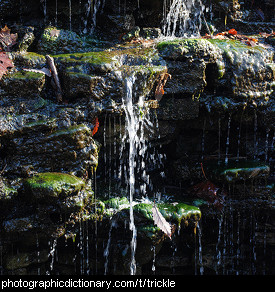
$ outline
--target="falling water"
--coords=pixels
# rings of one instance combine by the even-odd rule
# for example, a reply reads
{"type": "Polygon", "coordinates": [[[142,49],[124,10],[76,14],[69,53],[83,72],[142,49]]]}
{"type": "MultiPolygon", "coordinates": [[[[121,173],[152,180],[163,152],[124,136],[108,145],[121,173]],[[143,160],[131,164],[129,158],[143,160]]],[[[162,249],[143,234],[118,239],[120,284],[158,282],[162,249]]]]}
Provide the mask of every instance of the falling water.
{"type": "Polygon", "coordinates": [[[43,8],[44,19],[44,23],[46,23],[47,19],[47,0],[44,0],[42,4],[43,8]]]}
{"type": "Polygon", "coordinates": [[[136,247],[136,239],[137,233],[136,228],[134,223],[133,206],[133,198],[135,190],[135,157],[137,153],[136,144],[138,137],[137,138],[138,126],[139,124],[134,110],[132,94],[133,87],[135,80],[134,74],[133,76],[126,78],[126,91],[127,89],[126,95],[123,100],[124,108],[126,115],[126,126],[129,138],[129,171],[128,175],[129,187],[130,214],[130,230],[132,231],[131,252],[131,264],[130,269],[131,275],[134,275],[136,272],[135,253],[136,247]]]}
{"type": "Polygon", "coordinates": [[[256,159],[258,150],[258,146],[257,133],[258,126],[257,117],[257,113],[255,108],[254,113],[254,159],[256,159]]]}
{"type": "MultiPolygon", "coordinates": [[[[155,128],[154,124],[150,119],[150,113],[146,109],[144,98],[141,96],[136,104],[134,104],[133,92],[136,79],[135,74],[130,75],[125,78],[126,93],[123,98],[123,107],[125,114],[125,130],[123,138],[120,132],[121,146],[119,151],[120,163],[118,170],[118,177],[122,179],[123,175],[122,173],[124,169],[124,175],[127,183],[129,196],[130,208],[130,230],[132,231],[131,252],[131,267],[130,265],[131,274],[135,274],[136,270],[135,256],[137,231],[135,226],[133,210],[134,198],[135,193],[136,193],[142,196],[147,196],[148,191],[152,191],[152,186],[149,174],[147,172],[145,167],[150,165],[154,166],[161,165],[161,157],[154,148],[153,154],[148,152],[148,144],[145,137],[145,129],[147,135],[154,132],[155,128]],[[128,156],[125,160],[124,168],[122,166],[123,161],[122,156],[125,152],[126,146],[126,142],[129,148],[128,152],[128,156]]],[[[120,129],[121,127],[121,118],[120,120],[120,129]]]]}
{"type": "Polygon", "coordinates": [[[228,162],[228,155],[230,143],[230,134],[231,118],[231,114],[229,114],[228,125],[228,130],[226,144],[226,149],[225,164],[229,163],[228,162]]]}
{"type": "Polygon", "coordinates": [[[69,8],[69,29],[72,30],[72,13],[71,0],[69,0],[69,4],[68,2],[69,8]]]}
{"type": "Polygon", "coordinates": [[[109,233],[107,245],[104,251],[105,262],[104,267],[105,271],[104,274],[106,275],[108,271],[109,255],[111,240],[112,229],[116,226],[116,220],[112,220],[109,231],[109,233]]]}
{"type": "Polygon", "coordinates": [[[182,37],[199,36],[201,28],[204,8],[200,0],[184,0],[186,1],[178,0],[165,0],[163,6],[163,35],[167,37],[176,37],[174,36],[182,37]]]}

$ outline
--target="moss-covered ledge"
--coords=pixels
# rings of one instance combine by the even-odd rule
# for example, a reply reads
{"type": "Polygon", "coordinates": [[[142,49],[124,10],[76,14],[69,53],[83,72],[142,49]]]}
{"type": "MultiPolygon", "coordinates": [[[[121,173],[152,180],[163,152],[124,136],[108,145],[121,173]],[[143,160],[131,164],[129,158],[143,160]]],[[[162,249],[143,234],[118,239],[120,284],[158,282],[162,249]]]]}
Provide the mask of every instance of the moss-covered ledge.
{"type": "Polygon", "coordinates": [[[61,196],[65,197],[77,193],[85,187],[85,181],[75,176],[69,174],[63,173],[50,172],[48,173],[41,173],[37,174],[32,177],[25,180],[24,185],[26,192],[31,198],[40,199],[51,197],[57,198],[61,196]]]}

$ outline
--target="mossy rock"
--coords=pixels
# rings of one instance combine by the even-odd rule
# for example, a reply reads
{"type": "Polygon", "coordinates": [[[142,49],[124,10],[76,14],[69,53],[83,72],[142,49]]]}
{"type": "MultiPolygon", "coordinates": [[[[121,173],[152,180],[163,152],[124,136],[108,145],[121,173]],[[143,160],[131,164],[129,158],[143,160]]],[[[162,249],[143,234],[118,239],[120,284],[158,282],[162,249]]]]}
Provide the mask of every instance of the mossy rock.
{"type": "Polygon", "coordinates": [[[41,173],[34,176],[25,180],[24,185],[27,195],[36,200],[46,200],[46,202],[48,198],[56,198],[72,196],[77,194],[84,189],[85,185],[85,181],[75,176],[63,173],[56,173],[53,172],[49,173],[41,173]]]}
{"type": "Polygon", "coordinates": [[[243,160],[237,161],[229,159],[228,163],[216,161],[207,161],[204,166],[205,167],[206,175],[210,177],[211,179],[220,181],[224,181],[229,183],[234,182],[245,181],[257,179],[262,178],[268,178],[270,172],[270,168],[267,164],[257,161],[247,160],[243,160]]]}
{"type": "Polygon", "coordinates": [[[211,87],[217,91],[226,92],[228,97],[238,101],[249,101],[253,100],[257,103],[268,100],[274,90],[275,72],[273,68],[273,51],[267,48],[260,46],[251,47],[237,40],[223,39],[176,39],[178,40],[164,41],[157,43],[157,48],[161,56],[166,60],[168,68],[168,72],[174,77],[166,83],[166,92],[179,93],[187,93],[199,96],[203,91],[211,78],[211,87]],[[196,86],[189,87],[193,82],[196,86]],[[182,84],[178,89],[176,84],[182,84]]]}
{"type": "Polygon", "coordinates": [[[24,71],[17,71],[17,72],[5,75],[0,81],[0,85],[4,90],[4,95],[10,96],[21,97],[27,97],[32,98],[40,96],[45,85],[45,75],[41,73],[32,72],[22,70],[24,71]]]}
{"type": "Polygon", "coordinates": [[[205,60],[210,61],[218,58],[221,52],[221,50],[215,46],[205,39],[194,39],[179,39],[166,41],[162,41],[157,44],[157,48],[160,53],[165,59],[178,60],[186,60],[187,57],[192,59],[197,58],[204,58],[205,60]]]}
{"type": "Polygon", "coordinates": [[[16,197],[17,193],[18,193],[17,190],[9,186],[0,178],[0,201],[3,205],[3,203],[11,201],[12,199],[16,197]]]}
{"type": "Polygon", "coordinates": [[[18,66],[25,68],[37,68],[46,66],[46,60],[45,56],[42,55],[34,52],[14,52],[10,54],[12,54],[12,58],[14,62],[15,65],[18,66]]]}
{"type": "MultiPolygon", "coordinates": [[[[182,220],[187,221],[190,219],[194,221],[196,221],[200,220],[201,216],[201,212],[199,208],[195,206],[188,205],[184,203],[158,203],[160,204],[156,204],[160,212],[167,221],[176,223],[179,225],[181,224],[182,220]]],[[[138,204],[133,207],[134,213],[141,215],[146,219],[150,221],[154,220],[153,219],[153,215],[152,212],[153,204],[141,203],[139,204],[138,204]]]]}
{"type": "Polygon", "coordinates": [[[60,29],[60,30],[55,27],[50,26],[50,27],[45,28],[38,45],[38,49],[40,53],[45,54],[55,54],[73,52],[78,51],[82,48],[83,44],[83,42],[81,38],[74,32],[68,30],[60,29]]]}
{"type": "MultiPolygon", "coordinates": [[[[201,217],[201,212],[199,208],[195,206],[189,205],[185,203],[180,202],[180,203],[174,202],[176,203],[160,203],[156,204],[160,212],[168,222],[173,222],[180,226],[182,220],[187,221],[189,220],[194,221],[199,221],[201,217]]],[[[120,218],[124,219],[129,217],[129,211],[130,205],[128,199],[125,197],[120,198],[116,197],[103,202],[105,203],[105,211],[107,215],[112,215],[116,213],[118,214],[120,218]],[[107,211],[111,210],[112,212],[107,211]]],[[[152,224],[153,220],[153,212],[152,214],[153,203],[140,203],[134,202],[133,207],[135,222],[137,225],[152,224]]]]}

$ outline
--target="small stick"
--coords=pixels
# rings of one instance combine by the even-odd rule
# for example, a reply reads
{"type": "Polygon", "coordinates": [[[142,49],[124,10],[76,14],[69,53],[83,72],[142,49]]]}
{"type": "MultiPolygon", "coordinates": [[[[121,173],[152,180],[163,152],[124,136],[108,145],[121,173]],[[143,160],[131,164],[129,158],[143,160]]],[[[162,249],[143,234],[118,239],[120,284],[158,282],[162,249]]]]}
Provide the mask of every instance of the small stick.
{"type": "Polygon", "coordinates": [[[207,178],[204,171],[203,167],[203,163],[201,163],[201,167],[205,180],[207,180],[207,178]]]}
{"type": "Polygon", "coordinates": [[[60,102],[62,101],[62,92],[60,83],[56,67],[54,61],[54,60],[51,56],[47,55],[45,56],[48,64],[51,70],[52,74],[56,87],[57,101],[60,102]]]}

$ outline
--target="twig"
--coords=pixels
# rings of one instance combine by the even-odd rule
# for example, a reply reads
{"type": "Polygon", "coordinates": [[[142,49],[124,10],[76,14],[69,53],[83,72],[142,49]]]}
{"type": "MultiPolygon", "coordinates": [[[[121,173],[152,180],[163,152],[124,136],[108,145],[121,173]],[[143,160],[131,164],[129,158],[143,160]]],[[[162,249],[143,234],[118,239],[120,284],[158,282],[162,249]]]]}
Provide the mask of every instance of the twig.
{"type": "Polygon", "coordinates": [[[55,85],[56,85],[56,87],[57,101],[60,102],[62,101],[62,91],[58,75],[57,70],[55,65],[54,60],[51,56],[47,55],[45,57],[49,66],[51,70],[55,85]]]}
{"type": "Polygon", "coordinates": [[[205,180],[207,180],[207,178],[204,171],[203,167],[203,163],[201,163],[201,167],[205,180]]]}
{"type": "Polygon", "coordinates": [[[7,163],[2,170],[0,172],[0,177],[2,175],[5,170],[7,166],[7,163]]]}

